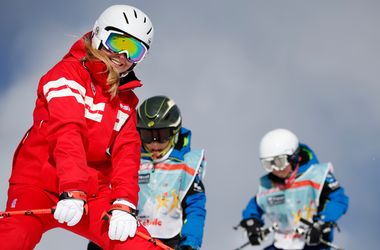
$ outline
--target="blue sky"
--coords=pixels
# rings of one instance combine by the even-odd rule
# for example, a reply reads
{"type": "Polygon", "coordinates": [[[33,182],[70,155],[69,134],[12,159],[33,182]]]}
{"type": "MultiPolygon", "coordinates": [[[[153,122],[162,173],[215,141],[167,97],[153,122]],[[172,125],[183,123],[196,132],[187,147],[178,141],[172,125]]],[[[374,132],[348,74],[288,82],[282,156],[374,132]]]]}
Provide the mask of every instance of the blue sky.
{"type": "MultiPolygon", "coordinates": [[[[343,232],[336,234],[336,243],[347,249],[361,249],[364,243],[368,249],[376,249],[380,202],[376,184],[379,176],[380,154],[380,87],[379,83],[380,49],[379,17],[380,2],[374,0],[298,1],[253,0],[231,1],[160,1],[138,0],[123,2],[140,8],[150,16],[155,28],[155,37],[149,56],[135,69],[144,86],[136,91],[141,100],[152,95],[163,94],[173,97],[181,109],[185,126],[193,131],[193,148],[205,148],[208,165],[205,182],[208,198],[208,210],[203,249],[233,249],[247,241],[242,234],[231,229],[240,221],[241,211],[255,192],[259,177],[265,173],[258,161],[258,147],[260,139],[267,131],[279,127],[288,128],[297,134],[300,140],[313,148],[322,162],[332,161],[337,177],[351,199],[349,211],[339,223],[343,232]]],[[[65,54],[74,41],[92,28],[94,21],[105,8],[120,1],[67,0],[63,2],[42,0],[17,0],[0,4],[0,23],[2,58],[0,65],[0,118],[0,206],[4,207],[13,152],[23,134],[30,125],[37,83],[40,77],[65,54]]],[[[45,235],[36,249],[83,249],[87,241],[61,230],[54,230],[45,235]]],[[[255,246],[245,249],[260,249],[255,246]]]]}

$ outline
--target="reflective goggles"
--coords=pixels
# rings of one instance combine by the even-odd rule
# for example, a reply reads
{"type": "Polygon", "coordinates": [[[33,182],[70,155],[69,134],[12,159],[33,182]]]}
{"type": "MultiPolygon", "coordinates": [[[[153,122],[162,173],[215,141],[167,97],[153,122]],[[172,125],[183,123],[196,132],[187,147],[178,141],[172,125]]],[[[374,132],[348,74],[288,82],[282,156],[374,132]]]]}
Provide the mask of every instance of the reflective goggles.
{"type": "Polygon", "coordinates": [[[273,170],[280,171],[285,169],[290,164],[288,160],[289,155],[280,155],[278,156],[265,158],[261,159],[261,163],[264,168],[269,172],[272,172],[273,170]]]}
{"type": "Polygon", "coordinates": [[[139,129],[141,140],[143,143],[147,143],[148,144],[153,142],[164,143],[170,140],[173,135],[173,129],[171,128],[163,128],[159,129],[139,129]]]}
{"type": "Polygon", "coordinates": [[[141,42],[134,38],[124,35],[116,33],[110,33],[110,34],[105,42],[105,45],[110,51],[120,54],[126,53],[127,59],[131,62],[136,63],[142,60],[146,54],[147,50],[146,46],[141,42]]]}

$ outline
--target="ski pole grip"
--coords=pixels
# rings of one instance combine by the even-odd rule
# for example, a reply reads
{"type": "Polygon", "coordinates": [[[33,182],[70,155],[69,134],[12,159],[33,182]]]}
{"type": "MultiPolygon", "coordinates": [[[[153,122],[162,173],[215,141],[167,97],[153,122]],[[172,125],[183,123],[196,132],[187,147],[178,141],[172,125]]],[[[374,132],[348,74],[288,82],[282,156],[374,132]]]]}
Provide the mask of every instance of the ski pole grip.
{"type": "Polygon", "coordinates": [[[313,223],[301,217],[300,220],[301,222],[308,226],[312,227],[313,225],[313,223]]]}

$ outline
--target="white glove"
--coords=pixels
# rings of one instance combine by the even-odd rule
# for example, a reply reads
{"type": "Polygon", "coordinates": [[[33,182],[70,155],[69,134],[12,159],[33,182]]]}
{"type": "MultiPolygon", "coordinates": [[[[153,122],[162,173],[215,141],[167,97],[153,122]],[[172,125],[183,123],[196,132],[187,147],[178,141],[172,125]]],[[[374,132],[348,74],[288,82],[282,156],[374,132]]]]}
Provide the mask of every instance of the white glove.
{"type": "Polygon", "coordinates": [[[84,202],[83,200],[75,199],[63,199],[58,202],[54,213],[54,218],[60,223],[68,222],[67,223],[68,226],[73,226],[77,224],[80,220],[83,214],[84,208],[84,202]]]}
{"type": "MultiPolygon", "coordinates": [[[[137,221],[135,217],[129,213],[121,210],[113,210],[110,222],[109,227],[108,235],[111,240],[118,240],[123,241],[127,240],[128,237],[134,237],[136,232],[137,226],[137,221]]],[[[136,207],[131,203],[125,200],[117,200],[112,204],[121,204],[125,205],[134,209],[136,209],[136,207]]]]}

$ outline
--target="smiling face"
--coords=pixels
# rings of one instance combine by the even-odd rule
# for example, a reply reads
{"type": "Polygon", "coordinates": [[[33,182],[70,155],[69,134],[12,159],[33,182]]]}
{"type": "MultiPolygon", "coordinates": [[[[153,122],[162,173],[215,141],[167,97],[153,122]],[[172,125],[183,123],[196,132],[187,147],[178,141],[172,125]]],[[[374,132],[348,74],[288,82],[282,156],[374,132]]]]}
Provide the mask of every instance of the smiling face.
{"type": "Polygon", "coordinates": [[[120,74],[125,73],[133,64],[132,62],[128,61],[125,55],[126,54],[120,54],[112,52],[103,47],[101,50],[103,51],[110,60],[115,71],[119,73],[120,74]]]}

